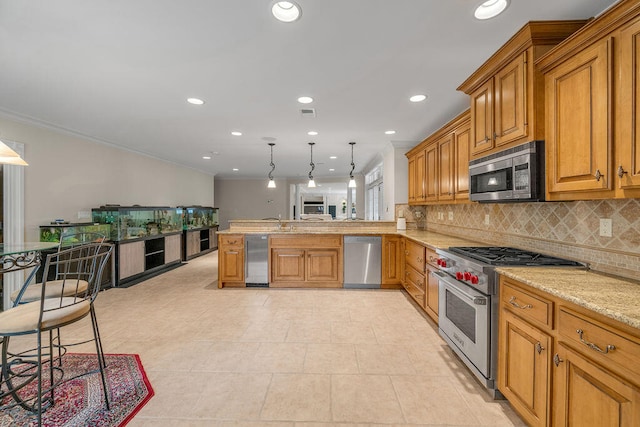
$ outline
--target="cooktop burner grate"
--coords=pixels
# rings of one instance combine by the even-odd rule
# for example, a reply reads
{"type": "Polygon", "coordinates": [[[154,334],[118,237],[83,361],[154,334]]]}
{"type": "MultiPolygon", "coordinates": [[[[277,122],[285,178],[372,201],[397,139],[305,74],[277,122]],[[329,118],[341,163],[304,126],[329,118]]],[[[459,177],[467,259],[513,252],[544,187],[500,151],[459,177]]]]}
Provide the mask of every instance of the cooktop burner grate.
{"type": "Polygon", "coordinates": [[[490,265],[503,266],[515,265],[528,266],[582,266],[579,262],[560,258],[510,247],[449,247],[450,251],[485,263],[490,265]]]}

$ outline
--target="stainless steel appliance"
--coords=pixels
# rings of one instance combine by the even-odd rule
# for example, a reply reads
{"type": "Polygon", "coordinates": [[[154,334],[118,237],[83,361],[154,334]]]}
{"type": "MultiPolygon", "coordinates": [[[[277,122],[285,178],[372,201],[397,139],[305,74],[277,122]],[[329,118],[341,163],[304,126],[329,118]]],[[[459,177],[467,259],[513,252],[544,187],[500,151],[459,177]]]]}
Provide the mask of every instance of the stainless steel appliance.
{"type": "Polygon", "coordinates": [[[495,398],[500,397],[496,384],[497,364],[498,310],[498,275],[494,269],[498,266],[567,266],[578,267],[583,265],[573,261],[508,247],[452,247],[447,250],[437,249],[439,270],[436,274],[439,278],[439,333],[452,349],[487,388],[495,398]]]}
{"type": "Polygon", "coordinates": [[[268,236],[263,234],[246,234],[245,239],[245,283],[247,287],[269,287],[268,268],[268,236]]]}
{"type": "Polygon", "coordinates": [[[470,199],[478,202],[539,201],[544,200],[544,141],[534,141],[484,157],[469,162],[470,190],[470,199]]]}
{"type": "Polygon", "coordinates": [[[382,248],[380,236],[344,236],[344,242],[343,259],[344,265],[343,288],[381,288],[381,272],[382,248]]]}

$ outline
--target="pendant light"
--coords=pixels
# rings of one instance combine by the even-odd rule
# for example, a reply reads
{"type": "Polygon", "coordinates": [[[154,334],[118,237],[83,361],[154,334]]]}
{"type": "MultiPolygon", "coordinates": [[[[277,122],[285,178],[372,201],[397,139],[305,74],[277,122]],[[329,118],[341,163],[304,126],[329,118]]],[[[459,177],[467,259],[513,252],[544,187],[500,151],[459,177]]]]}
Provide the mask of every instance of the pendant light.
{"type": "Polygon", "coordinates": [[[4,143],[5,142],[0,141],[0,164],[5,164],[23,166],[29,166],[20,156],[20,155],[4,143]]]}
{"type": "Polygon", "coordinates": [[[357,142],[348,142],[351,146],[351,164],[350,179],[348,185],[349,188],[356,188],[356,182],[354,177],[353,174],[355,168],[355,164],[353,158],[353,152],[354,146],[357,142]]]}
{"type": "Polygon", "coordinates": [[[271,169],[268,175],[269,179],[268,186],[266,187],[271,188],[276,188],[276,184],[275,182],[272,174],[275,169],[275,165],[273,161],[273,146],[276,144],[272,142],[267,144],[271,147],[270,148],[271,162],[270,163],[271,169]]]}
{"type": "Polygon", "coordinates": [[[310,159],[311,159],[310,163],[311,169],[308,175],[309,179],[308,186],[310,188],[315,188],[316,186],[312,173],[315,167],[315,165],[313,162],[313,146],[316,144],[313,142],[309,142],[310,150],[310,155],[311,153],[310,159]]]}

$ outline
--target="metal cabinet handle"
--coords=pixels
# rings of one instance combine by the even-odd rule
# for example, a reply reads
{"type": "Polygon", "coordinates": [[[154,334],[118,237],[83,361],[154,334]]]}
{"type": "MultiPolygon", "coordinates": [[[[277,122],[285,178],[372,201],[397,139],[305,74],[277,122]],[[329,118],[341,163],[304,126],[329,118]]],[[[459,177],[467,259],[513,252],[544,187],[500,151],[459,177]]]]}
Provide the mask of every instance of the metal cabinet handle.
{"type": "Polygon", "coordinates": [[[615,350],[616,349],[615,345],[610,344],[606,346],[605,350],[603,350],[595,344],[588,341],[583,338],[583,330],[577,328],[576,332],[578,333],[580,341],[585,345],[591,349],[598,352],[603,354],[607,354],[611,351],[615,350]]]}
{"type": "Polygon", "coordinates": [[[618,169],[617,170],[617,174],[620,179],[622,179],[624,175],[628,173],[628,172],[623,169],[622,165],[619,165],[618,169]]]}
{"type": "Polygon", "coordinates": [[[545,351],[545,348],[540,344],[542,343],[538,342],[537,343],[535,347],[535,348],[538,354],[541,354],[544,349],[545,351]]]}
{"type": "Polygon", "coordinates": [[[409,251],[405,251],[405,256],[408,256],[409,255],[409,251]]]}
{"type": "Polygon", "coordinates": [[[601,172],[597,169],[594,176],[595,176],[596,180],[597,181],[599,182],[602,177],[602,176],[601,172]]]}
{"type": "Polygon", "coordinates": [[[497,140],[498,139],[498,135],[495,131],[494,133],[494,140],[497,140]]]}
{"type": "Polygon", "coordinates": [[[553,361],[556,367],[558,367],[561,362],[563,362],[563,360],[559,357],[560,356],[556,353],[553,358],[553,361]]]}
{"type": "Polygon", "coordinates": [[[484,138],[485,142],[489,143],[487,142],[489,142],[489,137],[487,136],[485,136],[485,140],[484,138]]]}
{"type": "Polygon", "coordinates": [[[417,261],[420,263],[424,262],[423,261],[423,259],[421,257],[417,257],[417,261]]]}
{"type": "Polygon", "coordinates": [[[509,303],[513,306],[519,309],[532,309],[533,307],[533,305],[529,304],[527,304],[523,306],[519,305],[516,301],[516,297],[515,296],[511,296],[509,303]]]}

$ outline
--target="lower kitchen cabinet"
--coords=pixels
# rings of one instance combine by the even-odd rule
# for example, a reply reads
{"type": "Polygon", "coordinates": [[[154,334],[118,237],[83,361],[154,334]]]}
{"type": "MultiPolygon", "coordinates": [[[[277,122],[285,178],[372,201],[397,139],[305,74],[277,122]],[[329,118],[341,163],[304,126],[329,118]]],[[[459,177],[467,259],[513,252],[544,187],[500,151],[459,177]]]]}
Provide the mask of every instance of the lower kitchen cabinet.
{"type": "Polygon", "coordinates": [[[583,307],[520,282],[502,276],[500,280],[500,305],[498,367],[498,388],[516,410],[530,426],[640,426],[640,331],[583,307]]]}
{"type": "Polygon", "coordinates": [[[244,236],[240,234],[219,235],[218,256],[218,287],[245,287],[244,266],[244,236]]]}
{"type": "Polygon", "coordinates": [[[405,270],[405,278],[404,285],[405,289],[414,300],[424,309],[426,305],[425,290],[425,276],[420,272],[410,265],[406,265],[405,270]]]}
{"type": "Polygon", "coordinates": [[[438,258],[435,251],[427,246],[425,254],[426,265],[425,268],[425,312],[431,317],[434,322],[438,323],[439,303],[439,279],[434,273],[438,270],[437,263],[438,258]]]}
{"type": "Polygon", "coordinates": [[[609,427],[636,426],[640,425],[640,392],[637,386],[633,385],[624,377],[620,377],[605,368],[593,363],[593,361],[560,342],[557,351],[556,356],[554,399],[554,426],[588,426],[609,427]]]}
{"type": "Polygon", "coordinates": [[[382,270],[381,288],[398,288],[402,282],[402,270],[403,256],[402,237],[395,235],[382,235],[382,270]]]}
{"type": "Polygon", "coordinates": [[[342,235],[329,236],[307,235],[271,235],[269,239],[270,255],[270,287],[342,287],[343,274],[342,235]]]}
{"type": "Polygon", "coordinates": [[[552,338],[549,334],[545,333],[503,307],[500,313],[500,322],[499,331],[500,341],[498,383],[499,388],[503,394],[524,418],[530,426],[545,426],[549,424],[550,406],[550,392],[549,387],[551,383],[550,372],[552,338]]]}

